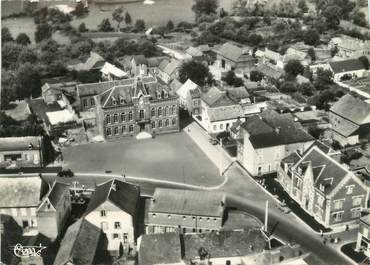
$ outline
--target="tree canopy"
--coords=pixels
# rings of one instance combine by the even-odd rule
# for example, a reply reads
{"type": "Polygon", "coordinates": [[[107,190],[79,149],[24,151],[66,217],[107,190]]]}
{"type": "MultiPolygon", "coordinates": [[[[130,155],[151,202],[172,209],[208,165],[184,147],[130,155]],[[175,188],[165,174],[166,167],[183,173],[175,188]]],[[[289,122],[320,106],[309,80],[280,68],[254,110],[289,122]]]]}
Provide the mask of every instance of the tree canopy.
{"type": "Polygon", "coordinates": [[[200,86],[204,86],[207,82],[207,79],[209,79],[211,74],[210,73],[208,67],[201,63],[195,60],[191,60],[191,61],[183,63],[180,69],[179,74],[180,81],[183,83],[187,81],[187,79],[189,79],[200,86]]]}

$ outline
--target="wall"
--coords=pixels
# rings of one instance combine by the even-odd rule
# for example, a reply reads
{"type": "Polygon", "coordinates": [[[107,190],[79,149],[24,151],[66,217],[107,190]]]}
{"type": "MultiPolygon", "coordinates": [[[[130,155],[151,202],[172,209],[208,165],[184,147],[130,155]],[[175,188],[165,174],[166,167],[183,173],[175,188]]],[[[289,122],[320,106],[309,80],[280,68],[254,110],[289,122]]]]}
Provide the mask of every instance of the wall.
{"type": "Polygon", "coordinates": [[[5,215],[12,216],[13,218],[20,227],[23,227],[22,221],[28,221],[30,226],[35,227],[37,227],[37,223],[36,212],[37,207],[31,207],[27,208],[0,208],[0,213],[5,215]]]}
{"type": "Polygon", "coordinates": [[[21,156],[21,160],[16,160],[16,164],[20,166],[35,167],[41,167],[42,165],[42,151],[40,150],[22,150],[18,151],[2,151],[0,154],[0,167],[6,167],[8,163],[5,160],[5,155],[16,155],[20,154],[21,156]]]}
{"type": "Polygon", "coordinates": [[[108,240],[107,250],[118,254],[120,243],[122,242],[123,246],[128,246],[133,247],[135,243],[134,225],[134,221],[132,216],[119,208],[112,203],[107,201],[101,205],[93,211],[88,214],[85,219],[97,227],[101,229],[102,227],[102,222],[106,222],[108,227],[102,231],[105,233],[108,240]],[[115,222],[120,222],[122,228],[118,229],[115,229],[115,222]],[[106,216],[104,217],[101,216],[101,210],[106,210],[106,216]],[[126,243],[124,241],[123,234],[127,234],[128,239],[126,243]],[[119,238],[113,240],[113,234],[118,234],[119,238]]]}

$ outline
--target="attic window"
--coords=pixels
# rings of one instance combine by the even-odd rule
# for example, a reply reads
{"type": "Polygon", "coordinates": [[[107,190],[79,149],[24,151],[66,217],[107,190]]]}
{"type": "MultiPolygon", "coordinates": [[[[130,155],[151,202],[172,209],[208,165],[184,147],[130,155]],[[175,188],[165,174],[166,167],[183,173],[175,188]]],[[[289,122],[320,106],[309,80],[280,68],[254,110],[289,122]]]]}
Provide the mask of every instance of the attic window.
{"type": "Polygon", "coordinates": [[[159,92],[157,92],[157,98],[160,99],[161,99],[161,93],[159,92]]]}
{"type": "Polygon", "coordinates": [[[117,105],[117,100],[113,99],[113,105],[117,105]]]}
{"type": "Polygon", "coordinates": [[[168,215],[168,219],[171,219],[171,215],[168,215]]]}
{"type": "Polygon", "coordinates": [[[122,96],[120,99],[120,104],[124,104],[125,102],[124,98],[122,96]]]}

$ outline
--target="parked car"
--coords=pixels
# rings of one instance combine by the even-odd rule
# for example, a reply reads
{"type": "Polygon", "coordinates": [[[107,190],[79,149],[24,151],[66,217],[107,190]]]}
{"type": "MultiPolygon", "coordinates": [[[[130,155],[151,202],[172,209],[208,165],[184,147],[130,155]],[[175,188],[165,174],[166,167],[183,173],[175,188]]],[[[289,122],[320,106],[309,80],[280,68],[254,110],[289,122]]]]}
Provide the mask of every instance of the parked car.
{"type": "Polygon", "coordinates": [[[59,172],[58,172],[57,176],[60,177],[64,177],[69,178],[74,177],[74,173],[70,170],[72,169],[67,169],[63,170],[59,172]]]}

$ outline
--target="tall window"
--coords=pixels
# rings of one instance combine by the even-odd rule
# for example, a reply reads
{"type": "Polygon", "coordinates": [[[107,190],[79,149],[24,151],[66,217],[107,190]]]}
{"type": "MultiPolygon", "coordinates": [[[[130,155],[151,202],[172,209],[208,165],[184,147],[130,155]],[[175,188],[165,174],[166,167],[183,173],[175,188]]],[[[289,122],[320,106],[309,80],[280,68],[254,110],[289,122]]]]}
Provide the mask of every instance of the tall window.
{"type": "Polygon", "coordinates": [[[106,130],[106,134],[107,136],[111,136],[112,133],[111,128],[107,128],[106,130]]]}
{"type": "Polygon", "coordinates": [[[162,116],[162,107],[159,107],[158,110],[158,116],[162,116]]]}
{"type": "Polygon", "coordinates": [[[122,112],[121,115],[121,122],[127,121],[126,120],[126,116],[125,112],[122,112]]]}
{"type": "Polygon", "coordinates": [[[101,210],[100,213],[101,217],[106,217],[106,211],[105,210],[101,210]]]}
{"type": "Polygon", "coordinates": [[[88,103],[87,99],[83,99],[83,106],[86,107],[87,107],[88,103]]]}
{"type": "Polygon", "coordinates": [[[337,213],[333,213],[333,217],[335,223],[336,222],[342,221],[343,213],[344,212],[335,212],[337,213]]]}
{"type": "Polygon", "coordinates": [[[174,115],[176,111],[176,107],[174,104],[171,109],[171,114],[174,115]]]}
{"type": "Polygon", "coordinates": [[[121,132],[122,134],[126,133],[126,126],[122,126],[121,128],[121,132]]]}
{"type": "Polygon", "coordinates": [[[114,129],[114,134],[117,135],[119,134],[119,129],[120,128],[116,127],[114,129]]]}
{"type": "Polygon", "coordinates": [[[140,120],[144,119],[144,111],[142,108],[139,112],[139,118],[140,120]]]}
{"type": "Polygon", "coordinates": [[[96,105],[95,104],[94,98],[91,98],[90,101],[90,105],[92,106],[96,105]]]}
{"type": "Polygon", "coordinates": [[[123,233],[123,239],[124,243],[127,243],[128,241],[128,233],[123,233]]]}
{"type": "Polygon", "coordinates": [[[151,110],[151,117],[154,117],[155,115],[155,110],[154,106],[151,110]]]}
{"type": "Polygon", "coordinates": [[[168,127],[169,127],[169,119],[166,119],[165,122],[165,126],[168,127]]]}
{"type": "Polygon", "coordinates": [[[114,225],[115,229],[121,229],[121,223],[119,222],[115,222],[114,225]]]}
{"type": "Polygon", "coordinates": [[[116,123],[118,122],[118,115],[116,112],[113,116],[113,120],[115,124],[116,123]]]}
{"type": "Polygon", "coordinates": [[[129,132],[133,132],[134,128],[133,124],[132,126],[131,124],[129,127],[129,132]]]}
{"type": "Polygon", "coordinates": [[[169,107],[167,106],[165,107],[165,111],[164,115],[167,116],[169,113],[169,107]]]}
{"type": "Polygon", "coordinates": [[[172,121],[172,125],[175,126],[176,124],[176,118],[173,118],[172,121]]]}
{"type": "Polygon", "coordinates": [[[133,118],[133,114],[131,110],[128,115],[129,117],[127,118],[131,121],[133,118]]]}
{"type": "Polygon", "coordinates": [[[155,121],[152,121],[151,124],[152,129],[155,129],[156,126],[155,121]]]}
{"type": "Polygon", "coordinates": [[[109,124],[111,123],[111,118],[109,114],[107,115],[106,116],[106,123],[109,124]]]}
{"type": "Polygon", "coordinates": [[[162,128],[163,124],[162,125],[162,120],[159,120],[158,123],[158,127],[161,128],[162,128]]]}

